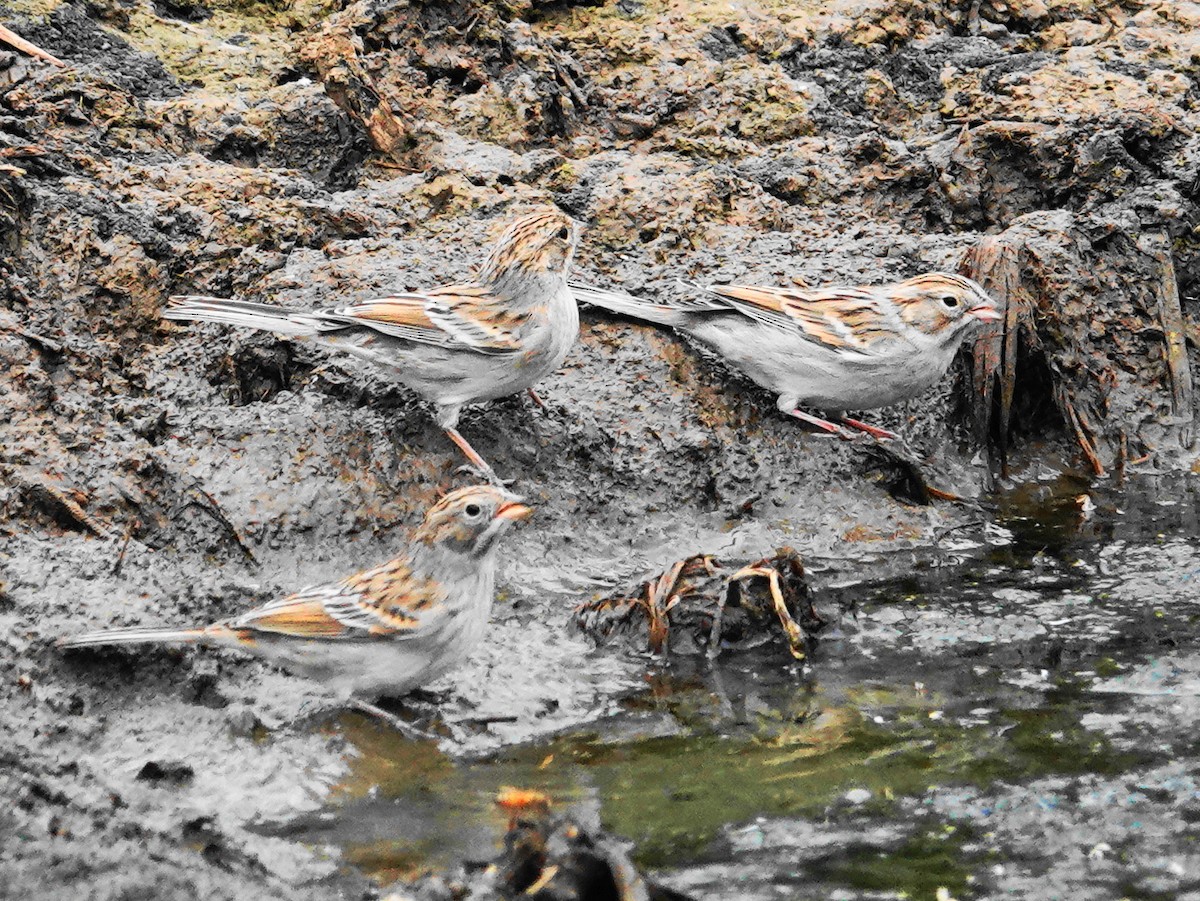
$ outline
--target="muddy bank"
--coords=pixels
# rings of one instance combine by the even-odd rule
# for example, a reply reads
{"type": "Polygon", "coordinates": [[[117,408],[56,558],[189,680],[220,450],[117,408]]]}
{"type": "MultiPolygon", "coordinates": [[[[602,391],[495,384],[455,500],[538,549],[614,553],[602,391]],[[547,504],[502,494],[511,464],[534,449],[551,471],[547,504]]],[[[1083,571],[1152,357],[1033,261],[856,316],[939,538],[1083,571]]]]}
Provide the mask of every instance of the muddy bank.
{"type": "MultiPolygon", "coordinates": [[[[587,223],[579,273],[640,291],[672,290],[676,276],[767,283],[877,282],[956,264],[986,234],[1000,243],[987,274],[1015,298],[1007,324],[927,396],[872,420],[901,432],[938,486],[987,503],[917,507],[892,497],[905,474],[864,447],[814,436],[776,415],[771,398],[671,336],[590,313],[565,370],[540,385],[547,413],[518,397],[466,413],[462,432],[539,507],[536,521],[514,537],[490,644],[451,682],[434,710],[463,733],[455,752],[482,753],[604,719],[644,689],[645,660],[592,646],[567,630],[575,604],[696,552],[749,562],[790,544],[824,587],[980,558],[995,524],[989,494],[1006,450],[1018,481],[1096,459],[1106,472],[1189,466],[1197,179],[1191,51],[1199,18],[1189,4],[1147,3],[1137,10],[983,3],[950,13],[940,3],[570,4],[41,4],[7,4],[4,23],[68,63],[65,70],[0,53],[1,419],[0,714],[13,737],[2,766],[5,883],[20,896],[132,897],[151,879],[162,897],[345,896],[372,884],[341,841],[296,839],[285,825],[342,791],[358,759],[371,758],[401,781],[449,764],[442,752],[396,749],[367,725],[329,710],[316,688],[230,655],[169,651],[65,658],[50,647],[55,636],[97,626],[201,621],[385,558],[425,505],[460,478],[457,457],[414,398],[360,366],[270,336],[162,323],[160,305],[172,291],[229,294],[300,308],[463,278],[505,216],[552,201],[587,223]]],[[[762,658],[747,666],[775,673],[788,662],[762,658]]]]}

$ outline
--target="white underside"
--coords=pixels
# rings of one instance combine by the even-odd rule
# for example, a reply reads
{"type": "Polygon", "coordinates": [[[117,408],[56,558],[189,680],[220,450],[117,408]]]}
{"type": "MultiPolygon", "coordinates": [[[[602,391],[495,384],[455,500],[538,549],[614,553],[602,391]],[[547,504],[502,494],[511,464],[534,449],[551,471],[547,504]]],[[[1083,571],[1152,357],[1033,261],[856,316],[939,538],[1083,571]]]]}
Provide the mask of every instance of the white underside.
{"type": "Polygon", "coordinates": [[[346,640],[273,640],[268,632],[256,635],[256,654],[292,672],[313,679],[340,697],[399,697],[440,677],[464,662],[486,634],[494,591],[494,567],[486,564],[470,584],[458,585],[453,593],[458,602],[443,615],[424,619],[418,634],[402,638],[362,638],[346,640]]]}
{"type": "Polygon", "coordinates": [[[779,408],[802,406],[833,413],[844,411],[883,407],[912,398],[938,382],[946,372],[961,341],[938,345],[931,341],[923,346],[907,341],[897,341],[875,354],[839,353],[794,334],[747,320],[725,317],[711,324],[701,321],[689,332],[755,381],[779,396],[779,408]]]}
{"type": "MultiPolygon", "coordinates": [[[[543,305],[547,315],[527,326],[520,336],[521,350],[514,353],[489,354],[466,349],[454,350],[397,339],[365,330],[327,333],[316,337],[319,342],[353,354],[385,369],[389,375],[439,407],[450,408],[500,398],[526,390],[559,367],[578,337],[579,317],[577,304],[564,279],[558,276],[547,281],[544,298],[525,298],[525,302],[543,305]]],[[[454,425],[453,420],[441,424],[454,425]]]]}

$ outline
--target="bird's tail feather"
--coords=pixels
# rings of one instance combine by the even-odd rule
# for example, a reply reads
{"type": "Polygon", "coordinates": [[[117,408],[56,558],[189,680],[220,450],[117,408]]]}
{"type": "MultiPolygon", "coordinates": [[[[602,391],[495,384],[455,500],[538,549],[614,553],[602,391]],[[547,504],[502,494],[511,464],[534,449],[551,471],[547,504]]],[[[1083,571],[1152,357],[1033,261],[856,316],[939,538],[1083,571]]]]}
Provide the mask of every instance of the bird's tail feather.
{"type": "Polygon", "coordinates": [[[183,629],[129,628],[97,631],[60,639],[56,644],[63,648],[76,648],[113,645],[180,642],[187,643],[199,641],[208,637],[208,629],[183,629]]]}
{"type": "Polygon", "coordinates": [[[622,315],[665,326],[681,326],[687,321],[688,311],[672,305],[657,303],[630,295],[572,282],[570,287],[577,301],[585,303],[622,315]]]}
{"type": "Polygon", "coordinates": [[[317,320],[309,314],[291,312],[269,305],[203,296],[172,296],[162,318],[179,321],[197,321],[214,322],[260,329],[291,337],[308,337],[316,335],[320,330],[317,320]]]}

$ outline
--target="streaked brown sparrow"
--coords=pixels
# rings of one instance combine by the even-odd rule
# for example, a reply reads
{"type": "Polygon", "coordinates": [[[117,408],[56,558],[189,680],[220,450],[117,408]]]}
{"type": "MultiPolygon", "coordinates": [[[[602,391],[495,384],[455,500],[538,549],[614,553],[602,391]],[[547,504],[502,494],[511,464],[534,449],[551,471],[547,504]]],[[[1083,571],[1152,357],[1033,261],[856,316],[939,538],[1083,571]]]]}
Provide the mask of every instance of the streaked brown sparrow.
{"type": "Polygon", "coordinates": [[[92,632],[59,640],[59,647],[78,648],[107,645],[180,642],[229,647],[246,651],[324,684],[342,697],[400,696],[443,675],[464,660],[484,636],[493,600],[497,543],[510,526],[533,512],[514,495],[495,486],[477,486],[455,490],[431,507],[403,553],[391,561],[338,582],[313,586],[238,616],[205,627],[184,629],[134,628],[92,632]]]}
{"type": "Polygon", "coordinates": [[[610,311],[676,329],[699,340],[760,385],[778,394],[777,409],[830,432],[844,434],[838,425],[798,409],[802,404],[836,416],[846,425],[882,438],[896,438],[892,433],[840,415],[843,411],[878,408],[904,401],[929,388],[943,376],[966,335],[980,322],[1001,318],[996,303],[972,279],[936,271],[889,285],[808,289],[723,285],[704,289],[698,298],[656,302],[581,285],[571,285],[577,299],[610,311]]]}
{"type": "Polygon", "coordinates": [[[424,293],[391,295],[309,312],[294,312],[263,304],[198,296],[173,296],[163,315],[165,319],[210,321],[272,331],[285,336],[312,339],[375,363],[436,407],[436,420],[475,467],[495,483],[493,470],[456,429],[462,406],[527,390],[561,364],[579,331],[578,308],[565,279],[578,240],[575,222],[556,209],[520,217],[509,226],[491,250],[473,283],[436,288],[424,293]]]}

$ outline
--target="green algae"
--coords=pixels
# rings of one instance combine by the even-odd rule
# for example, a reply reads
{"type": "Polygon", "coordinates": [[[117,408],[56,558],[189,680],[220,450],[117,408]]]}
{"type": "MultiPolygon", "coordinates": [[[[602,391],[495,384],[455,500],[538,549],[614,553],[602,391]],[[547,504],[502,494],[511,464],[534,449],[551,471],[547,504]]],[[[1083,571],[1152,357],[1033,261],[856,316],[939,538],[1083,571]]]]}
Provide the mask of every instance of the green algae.
{"type": "MultiPolygon", "coordinates": [[[[646,867],[678,866],[705,859],[725,828],[761,816],[823,818],[844,805],[847,793],[858,789],[858,811],[885,820],[894,814],[897,799],[922,796],[931,786],[960,785],[986,789],[997,781],[1014,782],[1055,774],[1118,773],[1135,765],[1141,757],[1112,749],[1106,737],[1079,726],[1081,711],[1105,702],[1088,698],[1081,685],[1066,684],[1047,693],[1044,707],[1000,709],[986,724],[963,725],[937,714],[937,698],[914,695],[912,689],[876,686],[846,706],[825,706],[794,686],[776,685],[769,707],[749,722],[727,724],[707,687],[691,683],[665,704],[689,725],[674,734],[614,742],[596,730],[573,732],[544,743],[518,747],[485,761],[453,765],[431,745],[419,746],[366,726],[349,734],[364,753],[351,762],[352,775],[342,788],[345,795],[361,797],[369,785],[386,797],[414,803],[435,795],[457,825],[463,816],[502,831],[502,816],[490,808],[493,794],[507,784],[546,791],[561,808],[590,800],[598,802],[604,827],[636,844],[635,859],[646,867]],[[886,722],[878,723],[866,711],[887,710],[886,722]]],[[[927,897],[930,885],[958,888],[964,884],[955,844],[917,835],[894,854],[886,853],[878,869],[914,897],[927,897]]],[[[348,848],[349,859],[375,873],[410,868],[417,850],[401,842],[389,853],[377,846],[348,848]]],[[[860,877],[870,880],[871,866],[860,877]]]]}
{"type": "Polygon", "coordinates": [[[814,862],[806,868],[808,878],[845,885],[860,889],[919,899],[936,899],[940,889],[957,898],[969,896],[970,874],[975,856],[963,849],[971,837],[972,830],[968,826],[956,825],[940,829],[917,832],[897,848],[885,851],[870,847],[851,847],[836,856],[814,862]]]}

